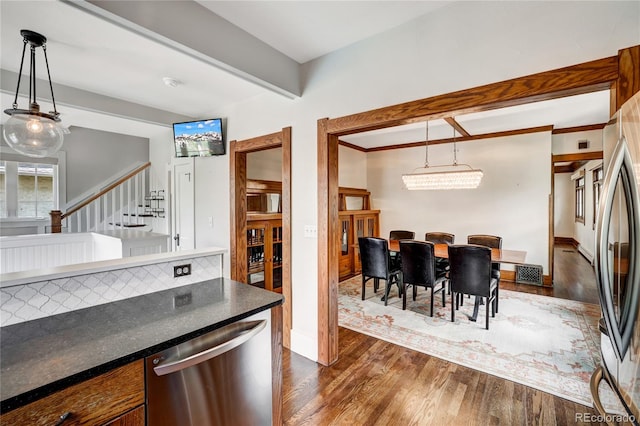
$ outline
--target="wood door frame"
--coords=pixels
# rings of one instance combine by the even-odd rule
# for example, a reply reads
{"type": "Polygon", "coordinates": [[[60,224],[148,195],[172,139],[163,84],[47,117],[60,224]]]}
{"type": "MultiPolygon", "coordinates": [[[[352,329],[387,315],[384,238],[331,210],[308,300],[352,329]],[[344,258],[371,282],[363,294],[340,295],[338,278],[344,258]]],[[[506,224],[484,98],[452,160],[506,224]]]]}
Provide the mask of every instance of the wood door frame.
{"type": "Polygon", "coordinates": [[[291,127],[285,127],[279,132],[238,141],[234,140],[230,141],[230,215],[231,219],[230,234],[230,262],[231,278],[235,280],[246,275],[247,261],[247,244],[246,237],[247,223],[246,219],[247,213],[246,187],[247,183],[247,161],[246,157],[248,153],[275,148],[282,148],[282,193],[281,197],[282,213],[282,247],[283,251],[282,272],[282,293],[285,299],[283,307],[283,343],[286,348],[290,348],[290,342],[292,323],[291,254],[291,135],[292,131],[291,127]]]}
{"type": "Polygon", "coordinates": [[[612,89],[612,105],[620,105],[640,89],[640,45],[627,49],[623,49],[615,56],[469,89],[331,119],[327,118],[319,119],[317,124],[318,212],[318,362],[328,366],[338,360],[338,312],[337,295],[339,262],[338,171],[338,137],[405,124],[455,116],[466,113],[483,111],[604,90],[612,89]]]}

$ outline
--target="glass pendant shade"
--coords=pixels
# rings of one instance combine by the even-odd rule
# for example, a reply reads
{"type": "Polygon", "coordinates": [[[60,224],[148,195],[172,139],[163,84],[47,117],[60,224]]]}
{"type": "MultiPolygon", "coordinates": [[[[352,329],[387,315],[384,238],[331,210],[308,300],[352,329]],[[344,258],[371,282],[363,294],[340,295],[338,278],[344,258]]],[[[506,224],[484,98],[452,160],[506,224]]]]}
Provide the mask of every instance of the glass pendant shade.
{"type": "Polygon", "coordinates": [[[43,157],[50,156],[61,148],[66,131],[61,127],[59,114],[56,108],[46,50],[46,37],[33,31],[21,29],[20,33],[23,38],[23,48],[16,90],[12,108],[3,111],[10,117],[3,127],[3,138],[11,148],[21,154],[32,157],[43,157]],[[40,107],[36,100],[36,57],[35,53],[37,48],[42,48],[44,55],[53,109],[50,113],[41,112],[40,107]],[[18,109],[18,98],[25,55],[28,47],[30,60],[29,85],[29,109],[18,109]]]}
{"type": "Polygon", "coordinates": [[[59,150],[63,144],[64,132],[59,122],[57,122],[50,118],[37,115],[30,114],[28,110],[23,113],[16,113],[15,111],[3,126],[3,137],[7,144],[13,149],[19,153],[32,157],[45,157],[50,156],[59,150]]]}
{"type": "Polygon", "coordinates": [[[454,170],[458,166],[451,166],[452,170],[440,171],[433,171],[432,168],[426,167],[424,172],[420,173],[404,174],[402,178],[406,188],[409,190],[438,190],[461,189],[473,189],[478,187],[483,176],[483,171],[476,169],[470,169],[454,170]]]}
{"type": "Polygon", "coordinates": [[[466,164],[458,164],[457,160],[455,140],[455,128],[453,136],[453,145],[454,161],[452,165],[436,166],[429,167],[428,154],[428,145],[429,139],[428,134],[429,126],[427,121],[426,126],[425,149],[425,163],[424,167],[415,169],[412,173],[402,175],[402,180],[407,190],[439,190],[462,189],[474,189],[478,187],[483,176],[482,170],[472,168],[466,164]]]}

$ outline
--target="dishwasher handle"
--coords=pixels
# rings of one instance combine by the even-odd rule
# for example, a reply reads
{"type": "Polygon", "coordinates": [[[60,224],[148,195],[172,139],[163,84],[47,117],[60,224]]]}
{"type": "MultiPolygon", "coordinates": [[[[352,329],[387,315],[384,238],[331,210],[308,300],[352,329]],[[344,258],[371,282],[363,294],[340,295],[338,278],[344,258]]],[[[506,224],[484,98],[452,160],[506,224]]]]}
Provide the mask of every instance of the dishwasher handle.
{"type": "Polygon", "coordinates": [[[179,360],[174,361],[154,367],[154,372],[159,376],[173,373],[204,362],[231,350],[241,345],[249,340],[265,328],[267,321],[262,319],[254,327],[242,332],[233,338],[213,347],[179,360]]]}

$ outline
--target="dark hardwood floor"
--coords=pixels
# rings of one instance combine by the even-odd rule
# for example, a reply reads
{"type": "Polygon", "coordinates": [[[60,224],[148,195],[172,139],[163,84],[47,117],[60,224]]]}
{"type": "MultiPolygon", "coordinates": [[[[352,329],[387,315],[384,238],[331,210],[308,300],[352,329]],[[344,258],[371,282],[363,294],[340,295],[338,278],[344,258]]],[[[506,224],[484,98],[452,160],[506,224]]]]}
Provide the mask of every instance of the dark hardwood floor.
{"type": "Polygon", "coordinates": [[[594,270],[589,262],[574,246],[567,244],[556,244],[554,248],[554,282],[553,287],[542,287],[524,284],[516,284],[512,282],[501,282],[500,288],[567,299],[589,303],[598,304],[599,298],[596,283],[594,270]]]}
{"type": "MultiPolygon", "coordinates": [[[[325,367],[285,349],[283,359],[284,422],[288,425],[509,425],[549,425],[600,424],[578,420],[597,414],[593,409],[528,387],[339,327],[339,359],[333,366],[325,367]]],[[[599,303],[592,268],[588,261],[571,246],[556,246],[554,262],[556,267],[554,289],[505,282],[502,288],[593,303],[599,303]]]]}

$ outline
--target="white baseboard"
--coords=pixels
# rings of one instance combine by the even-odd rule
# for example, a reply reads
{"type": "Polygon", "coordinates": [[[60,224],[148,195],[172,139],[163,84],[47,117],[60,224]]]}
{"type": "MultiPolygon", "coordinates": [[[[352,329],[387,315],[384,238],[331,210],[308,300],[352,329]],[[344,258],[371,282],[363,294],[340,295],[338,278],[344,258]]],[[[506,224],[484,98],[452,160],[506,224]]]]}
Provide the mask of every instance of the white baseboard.
{"type": "Polygon", "coordinates": [[[318,349],[317,340],[306,335],[300,333],[292,329],[291,332],[291,350],[317,363],[317,359],[318,349]]]}
{"type": "Polygon", "coordinates": [[[578,250],[593,266],[594,258],[593,254],[584,249],[582,245],[578,245],[577,251],[578,250]]]}

